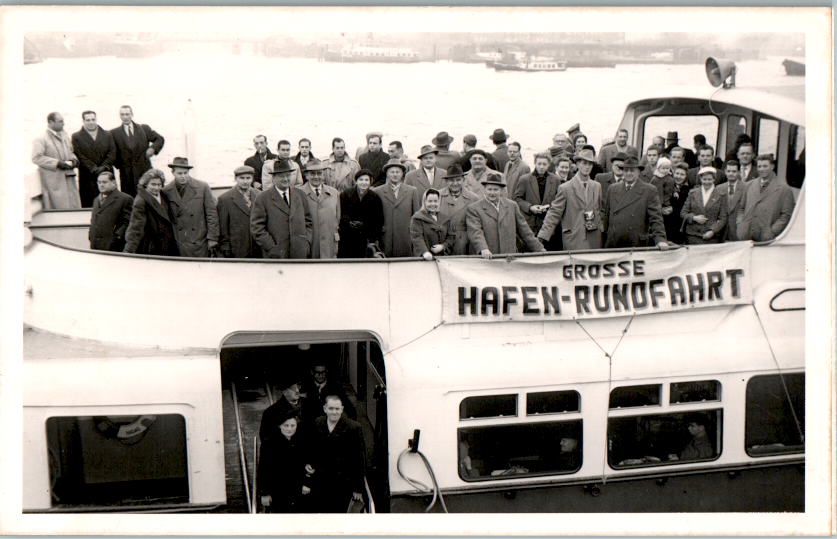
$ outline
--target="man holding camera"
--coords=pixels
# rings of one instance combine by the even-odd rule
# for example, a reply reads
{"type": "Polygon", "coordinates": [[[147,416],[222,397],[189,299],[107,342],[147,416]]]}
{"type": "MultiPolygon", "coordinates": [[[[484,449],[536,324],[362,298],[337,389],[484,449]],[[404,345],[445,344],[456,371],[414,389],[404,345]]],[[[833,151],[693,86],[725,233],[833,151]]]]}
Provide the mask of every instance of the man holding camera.
{"type": "Polygon", "coordinates": [[[559,225],[562,235],[562,245],[564,250],[580,250],[597,249],[601,247],[602,238],[601,211],[602,207],[601,184],[589,178],[596,158],[590,150],[583,150],[574,157],[578,168],[574,177],[569,181],[560,185],[556,195],[550,204],[537,237],[542,243],[547,244],[559,225]]]}
{"type": "Polygon", "coordinates": [[[48,127],[44,135],[35,139],[32,154],[32,162],[38,166],[42,191],[43,209],[77,209],[81,207],[75,169],[80,164],[73,150],[70,137],[64,130],[64,121],[62,115],[57,112],[51,112],[47,117],[48,127]]]}

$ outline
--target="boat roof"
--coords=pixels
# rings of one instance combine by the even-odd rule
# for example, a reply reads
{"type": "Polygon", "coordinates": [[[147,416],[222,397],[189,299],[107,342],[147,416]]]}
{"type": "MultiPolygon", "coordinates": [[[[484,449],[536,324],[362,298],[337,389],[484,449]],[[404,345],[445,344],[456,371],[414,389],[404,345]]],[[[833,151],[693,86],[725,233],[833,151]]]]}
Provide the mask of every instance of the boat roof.
{"type": "Polygon", "coordinates": [[[47,359],[137,357],[183,356],[216,354],[216,350],[182,348],[176,349],[170,349],[153,346],[136,346],[117,343],[108,343],[100,341],[59,335],[51,332],[24,326],[23,339],[24,357],[28,360],[47,359]]]}
{"type": "Polygon", "coordinates": [[[639,103],[664,99],[685,99],[708,100],[713,103],[734,105],[740,107],[750,109],[801,126],[805,126],[805,86],[798,84],[789,85],[738,87],[728,89],[720,88],[712,88],[707,85],[682,87],[673,87],[663,92],[658,92],[652,97],[647,97],[633,101],[629,107],[639,103]]]}

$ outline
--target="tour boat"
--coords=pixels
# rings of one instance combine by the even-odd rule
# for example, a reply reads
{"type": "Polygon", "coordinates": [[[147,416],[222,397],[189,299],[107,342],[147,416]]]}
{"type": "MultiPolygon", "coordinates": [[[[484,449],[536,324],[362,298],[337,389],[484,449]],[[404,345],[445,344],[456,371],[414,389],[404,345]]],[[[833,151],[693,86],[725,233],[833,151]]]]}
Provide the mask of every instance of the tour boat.
{"type": "Polygon", "coordinates": [[[328,358],[356,407],[368,448],[365,499],[366,512],[708,512],[805,511],[805,287],[804,95],[732,87],[727,64],[714,63],[709,71],[712,84],[629,102],[620,126],[629,130],[630,144],[644,149],[656,133],[645,128],[656,118],[712,118],[719,155],[731,148],[739,128],[751,135],[759,153],[769,148],[776,156],[778,178],[797,188],[795,211],[786,229],[773,241],[682,247],[666,251],[644,248],[437,259],[277,260],[190,259],[92,251],[87,248],[88,210],[42,211],[36,178],[30,180],[31,203],[26,218],[24,309],[22,507],[28,513],[183,511],[259,512],[255,472],[260,412],[280,395],[275,381],[316,353],[328,358]],[[686,452],[693,423],[705,431],[700,452],[686,452]]]}

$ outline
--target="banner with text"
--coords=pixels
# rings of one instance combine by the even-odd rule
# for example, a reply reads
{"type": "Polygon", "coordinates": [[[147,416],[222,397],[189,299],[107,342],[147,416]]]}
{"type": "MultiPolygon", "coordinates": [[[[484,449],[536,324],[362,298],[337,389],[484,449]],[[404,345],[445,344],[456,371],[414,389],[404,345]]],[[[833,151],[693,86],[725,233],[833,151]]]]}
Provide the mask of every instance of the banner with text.
{"type": "Polygon", "coordinates": [[[443,322],[450,323],[586,319],[625,316],[752,303],[750,272],[751,242],[735,242],[727,244],[693,246],[670,251],[648,251],[621,253],[606,252],[509,259],[436,259],[440,269],[443,299],[443,322]]]}

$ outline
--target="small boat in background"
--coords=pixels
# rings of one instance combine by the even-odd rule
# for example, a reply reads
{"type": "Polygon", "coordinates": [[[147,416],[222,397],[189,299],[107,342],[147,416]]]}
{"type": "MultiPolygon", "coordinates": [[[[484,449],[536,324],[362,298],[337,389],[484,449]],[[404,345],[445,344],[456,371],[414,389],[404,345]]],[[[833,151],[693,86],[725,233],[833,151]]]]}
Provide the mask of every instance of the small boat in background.
{"type": "Polygon", "coordinates": [[[544,58],[532,57],[534,58],[524,57],[525,58],[510,61],[506,59],[494,63],[494,69],[497,71],[525,71],[530,72],[553,71],[565,71],[567,68],[567,62],[564,60],[559,60],[544,58]]]}
{"type": "Polygon", "coordinates": [[[805,64],[806,63],[790,59],[785,59],[782,63],[788,76],[805,76],[805,64]]]}

